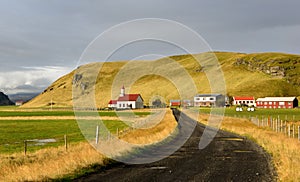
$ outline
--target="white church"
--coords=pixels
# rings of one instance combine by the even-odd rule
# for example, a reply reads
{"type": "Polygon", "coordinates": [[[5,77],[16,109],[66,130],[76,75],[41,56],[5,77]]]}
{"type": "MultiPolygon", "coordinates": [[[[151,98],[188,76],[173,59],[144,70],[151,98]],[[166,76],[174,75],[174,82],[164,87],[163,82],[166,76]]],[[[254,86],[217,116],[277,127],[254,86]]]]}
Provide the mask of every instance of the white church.
{"type": "Polygon", "coordinates": [[[121,89],[121,92],[118,99],[116,100],[110,100],[108,104],[109,109],[110,108],[117,109],[136,109],[143,108],[144,106],[144,101],[140,94],[125,94],[125,88],[124,85],[121,89]]]}

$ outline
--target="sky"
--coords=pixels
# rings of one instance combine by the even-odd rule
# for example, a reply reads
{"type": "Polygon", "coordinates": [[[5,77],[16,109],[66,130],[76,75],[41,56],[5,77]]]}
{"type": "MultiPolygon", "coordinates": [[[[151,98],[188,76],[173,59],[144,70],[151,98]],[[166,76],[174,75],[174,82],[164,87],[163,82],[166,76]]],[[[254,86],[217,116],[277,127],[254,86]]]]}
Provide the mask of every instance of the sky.
{"type": "MultiPolygon", "coordinates": [[[[159,18],[172,20],[185,25],[201,35],[213,50],[251,53],[256,52],[281,52],[299,54],[300,50],[300,0],[254,0],[250,1],[228,0],[190,0],[186,1],[174,0],[153,0],[149,1],[139,0],[113,0],[109,1],[95,0],[53,0],[49,1],[43,0],[0,0],[1,4],[0,9],[0,91],[10,94],[21,92],[41,92],[55,80],[79,66],[78,60],[85,49],[97,36],[114,26],[127,21],[144,18],[159,18]]],[[[182,54],[177,48],[171,51],[163,46],[159,49],[167,55],[182,54]]],[[[127,51],[123,51],[114,59],[128,59],[127,51]]],[[[142,45],[138,48],[143,49],[142,45]]]]}

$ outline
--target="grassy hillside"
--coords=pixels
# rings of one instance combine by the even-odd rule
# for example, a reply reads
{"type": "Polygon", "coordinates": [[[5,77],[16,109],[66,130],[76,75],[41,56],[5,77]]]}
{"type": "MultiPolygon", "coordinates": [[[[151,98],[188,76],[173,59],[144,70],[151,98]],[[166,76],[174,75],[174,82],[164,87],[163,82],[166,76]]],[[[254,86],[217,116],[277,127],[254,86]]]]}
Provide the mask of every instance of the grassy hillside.
{"type": "MultiPolygon", "coordinates": [[[[179,99],[180,89],[187,90],[191,90],[188,94],[183,96],[183,98],[192,99],[194,92],[187,80],[185,71],[190,75],[195,84],[197,93],[207,93],[211,92],[208,80],[206,74],[208,72],[219,71],[212,64],[214,55],[218,58],[220,66],[224,74],[226,84],[227,94],[232,96],[236,95],[243,96],[252,95],[256,97],[271,96],[296,96],[300,95],[300,56],[280,53],[265,53],[249,54],[225,52],[215,52],[215,54],[209,53],[205,53],[194,55],[181,55],[168,57],[153,61],[141,61],[96,63],[92,63],[81,66],[72,72],[62,77],[56,81],[38,96],[22,107],[49,107],[52,100],[52,105],[58,107],[72,106],[72,95],[77,105],[84,106],[92,106],[90,99],[95,99],[96,107],[106,107],[109,100],[117,98],[120,88],[124,85],[127,93],[141,93],[147,105],[156,95],[164,98],[167,102],[171,99],[179,99]],[[193,56],[202,61],[201,66],[193,57],[193,56]],[[72,94],[72,87],[76,91],[72,94]]],[[[217,78],[211,77],[211,83],[215,83],[217,78]]]]}

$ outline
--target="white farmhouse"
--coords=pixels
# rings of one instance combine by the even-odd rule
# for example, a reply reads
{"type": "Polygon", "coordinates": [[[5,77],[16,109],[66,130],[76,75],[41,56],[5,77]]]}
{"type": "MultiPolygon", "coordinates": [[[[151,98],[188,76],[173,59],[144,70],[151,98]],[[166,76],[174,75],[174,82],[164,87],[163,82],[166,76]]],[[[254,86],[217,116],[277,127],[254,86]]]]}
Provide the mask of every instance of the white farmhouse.
{"type": "Polygon", "coordinates": [[[203,107],[201,106],[208,107],[212,107],[216,106],[217,107],[221,107],[225,106],[225,96],[221,94],[196,94],[198,95],[194,96],[194,106],[203,107]]]}

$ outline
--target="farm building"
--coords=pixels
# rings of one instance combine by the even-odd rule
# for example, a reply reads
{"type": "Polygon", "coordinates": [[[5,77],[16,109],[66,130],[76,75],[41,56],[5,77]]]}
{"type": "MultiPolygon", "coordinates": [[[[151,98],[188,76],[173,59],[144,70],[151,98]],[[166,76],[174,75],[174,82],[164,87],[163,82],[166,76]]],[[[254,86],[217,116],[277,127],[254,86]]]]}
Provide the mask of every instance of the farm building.
{"type": "Polygon", "coordinates": [[[225,106],[225,102],[226,98],[224,95],[220,94],[197,94],[199,95],[194,96],[194,106],[203,107],[201,106],[207,107],[211,107],[215,106],[217,107],[221,107],[225,106]]]}
{"type": "Polygon", "coordinates": [[[257,107],[256,106],[255,98],[253,96],[249,97],[245,97],[235,96],[234,95],[232,105],[244,105],[257,107]]]}
{"type": "Polygon", "coordinates": [[[194,105],[192,103],[191,100],[183,100],[183,106],[186,107],[190,107],[194,105]]]}
{"type": "Polygon", "coordinates": [[[110,100],[108,107],[118,109],[136,109],[143,108],[144,106],[143,99],[140,94],[125,94],[125,88],[124,85],[121,89],[121,92],[118,99],[116,100],[110,100]]]}
{"type": "Polygon", "coordinates": [[[16,106],[20,106],[24,104],[24,101],[16,101],[15,104],[16,106]]]}
{"type": "Polygon", "coordinates": [[[180,107],[181,105],[181,101],[179,100],[170,100],[170,107],[180,107]]]}
{"type": "Polygon", "coordinates": [[[298,107],[298,101],[296,97],[266,97],[264,98],[259,98],[256,100],[256,104],[258,108],[293,108],[298,107]]]}

